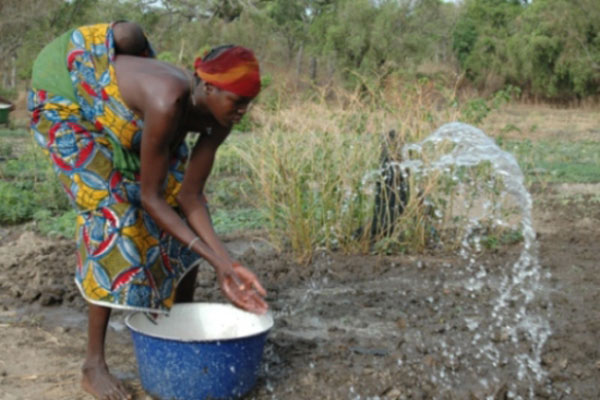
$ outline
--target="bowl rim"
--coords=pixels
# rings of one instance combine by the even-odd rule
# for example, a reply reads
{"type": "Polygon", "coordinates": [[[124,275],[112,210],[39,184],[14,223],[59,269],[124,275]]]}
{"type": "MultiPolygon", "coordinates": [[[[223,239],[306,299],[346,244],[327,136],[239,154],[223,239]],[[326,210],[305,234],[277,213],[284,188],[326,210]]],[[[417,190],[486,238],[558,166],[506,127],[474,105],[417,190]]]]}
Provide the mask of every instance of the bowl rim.
{"type": "MultiPolygon", "coordinates": [[[[266,314],[260,315],[254,314],[260,317],[268,317],[268,327],[259,331],[259,332],[247,335],[214,339],[187,339],[175,338],[171,336],[152,334],[143,331],[133,326],[130,320],[135,316],[142,313],[146,318],[151,319],[148,315],[151,312],[143,311],[134,311],[129,313],[124,320],[125,324],[132,332],[149,337],[169,341],[192,343],[210,343],[234,341],[246,339],[268,334],[272,329],[274,325],[274,317],[272,312],[269,309],[266,314]]],[[[171,308],[184,308],[202,305],[215,306],[213,305],[229,307],[246,313],[250,313],[229,303],[213,302],[194,302],[190,303],[180,303],[176,304],[171,308]]],[[[160,313],[160,315],[168,315],[168,313],[160,313]]]]}

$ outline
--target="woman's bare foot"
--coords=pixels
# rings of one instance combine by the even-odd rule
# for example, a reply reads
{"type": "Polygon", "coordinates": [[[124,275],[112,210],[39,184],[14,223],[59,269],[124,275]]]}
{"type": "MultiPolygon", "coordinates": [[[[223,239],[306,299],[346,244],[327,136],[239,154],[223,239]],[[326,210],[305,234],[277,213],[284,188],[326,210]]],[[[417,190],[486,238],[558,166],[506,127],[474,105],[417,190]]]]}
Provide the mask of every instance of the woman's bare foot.
{"type": "Polygon", "coordinates": [[[120,381],[110,374],[106,365],[107,364],[101,363],[96,365],[86,364],[82,367],[82,386],[84,390],[92,395],[99,400],[131,400],[132,396],[125,388],[120,381]]]}

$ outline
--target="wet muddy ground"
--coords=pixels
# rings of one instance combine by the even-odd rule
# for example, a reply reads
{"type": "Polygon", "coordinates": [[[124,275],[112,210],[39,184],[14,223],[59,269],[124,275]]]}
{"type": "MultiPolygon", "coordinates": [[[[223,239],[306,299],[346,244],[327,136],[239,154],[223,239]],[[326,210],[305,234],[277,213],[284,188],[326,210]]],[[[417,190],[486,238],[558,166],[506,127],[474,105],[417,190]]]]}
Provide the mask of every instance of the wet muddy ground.
{"type": "MultiPolygon", "coordinates": [[[[466,266],[467,260],[454,254],[401,255],[381,257],[318,253],[308,265],[297,264],[289,254],[276,252],[254,235],[231,237],[226,240],[231,252],[258,273],[269,292],[269,301],[277,322],[269,337],[257,386],[247,399],[497,399],[513,398],[558,399],[600,399],[600,276],[598,266],[600,243],[600,203],[597,185],[555,185],[534,190],[534,222],[538,237],[541,280],[535,298],[526,305],[525,313],[548,323],[552,334],[541,342],[536,360],[536,342],[523,325],[512,335],[509,330],[487,330],[492,324],[498,294],[494,285],[508,275],[521,250],[518,245],[477,255],[476,268],[466,266]],[[539,361],[539,366],[522,367],[527,360],[539,361]]],[[[73,283],[74,245],[67,240],[49,240],[33,234],[27,226],[0,229],[0,399],[89,399],[79,386],[79,372],[85,348],[86,308],[73,283]]],[[[137,399],[147,399],[140,385],[129,334],[123,323],[124,313],[114,313],[108,336],[108,359],[114,373],[124,380],[137,399]]],[[[200,274],[195,296],[197,301],[222,301],[212,272],[205,267],[200,274]]],[[[524,311],[519,301],[507,304],[507,313],[524,311]]]]}

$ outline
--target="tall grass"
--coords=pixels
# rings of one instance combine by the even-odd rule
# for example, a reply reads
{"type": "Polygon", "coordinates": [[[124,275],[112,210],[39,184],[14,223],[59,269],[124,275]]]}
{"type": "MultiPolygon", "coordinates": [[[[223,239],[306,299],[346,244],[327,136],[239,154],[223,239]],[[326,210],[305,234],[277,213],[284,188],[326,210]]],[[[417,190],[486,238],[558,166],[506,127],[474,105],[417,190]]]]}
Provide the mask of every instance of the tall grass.
{"type": "Polygon", "coordinates": [[[345,119],[356,117],[345,112],[328,112],[317,106],[313,108],[304,106],[300,108],[291,107],[280,111],[276,118],[262,127],[260,133],[254,136],[245,149],[239,149],[240,154],[250,167],[252,174],[248,177],[256,189],[257,206],[267,210],[273,241],[283,244],[281,239],[287,239],[296,253],[302,258],[309,258],[315,248],[344,248],[357,246],[355,233],[367,222],[372,205],[368,191],[364,184],[364,175],[377,167],[379,145],[376,135],[353,131],[341,132],[339,127],[346,123],[345,119]],[[309,123],[317,121],[323,117],[323,124],[316,127],[309,123]]]}
{"type": "MultiPolygon", "coordinates": [[[[444,92],[428,81],[424,80],[408,85],[404,82],[394,82],[382,90],[372,90],[367,85],[354,92],[326,88],[312,91],[309,99],[293,99],[266,110],[265,104],[259,104],[253,112],[256,128],[235,150],[248,165],[247,176],[252,185],[254,205],[267,212],[271,240],[283,247],[289,244],[300,260],[308,260],[317,249],[339,249],[346,252],[363,252],[421,251],[444,230],[441,222],[432,217],[432,206],[440,207],[443,201],[432,201],[444,189],[448,198],[450,188],[441,176],[431,176],[417,180],[408,176],[410,190],[405,194],[399,185],[386,186],[381,162],[384,151],[390,160],[399,160],[400,149],[405,142],[420,140],[442,124],[460,118],[461,110],[451,90],[444,92]],[[387,204],[390,197],[406,197],[402,213],[376,209],[375,200],[378,195],[382,204],[387,204]],[[372,230],[377,218],[387,219],[392,229],[372,230]],[[387,132],[392,129],[397,133],[392,141],[387,140],[387,132]]],[[[445,200],[444,206],[450,206],[451,201],[445,200]]]]}

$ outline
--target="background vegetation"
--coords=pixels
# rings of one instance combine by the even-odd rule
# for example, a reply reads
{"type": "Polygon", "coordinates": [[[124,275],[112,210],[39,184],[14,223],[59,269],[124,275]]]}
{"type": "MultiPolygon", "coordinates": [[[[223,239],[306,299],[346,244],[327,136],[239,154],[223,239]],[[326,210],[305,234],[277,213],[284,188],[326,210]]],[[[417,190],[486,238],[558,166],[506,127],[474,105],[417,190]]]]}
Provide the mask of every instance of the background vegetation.
{"type": "MultiPolygon", "coordinates": [[[[18,101],[29,82],[33,60],[44,45],[68,28],[89,23],[126,19],[141,22],[160,58],[186,68],[209,47],[224,43],[237,43],[254,49],[261,61],[264,89],[251,110],[221,149],[209,188],[213,219],[220,234],[236,230],[265,229],[274,244],[291,247],[301,259],[307,259],[319,248],[359,252],[421,251],[434,243],[454,244],[441,238],[444,227],[432,217],[427,201],[436,201],[449,186],[439,177],[412,183],[404,214],[393,216],[394,232],[372,232],[377,183],[368,174],[378,174],[384,149],[389,159],[398,159],[402,143],[417,141],[447,121],[460,120],[480,126],[493,113],[514,102],[547,102],[564,105],[596,104],[600,90],[600,3],[596,0],[466,0],[452,3],[437,0],[140,0],[3,0],[0,4],[0,95],[18,101]],[[385,135],[391,128],[397,132],[391,143],[385,135]]],[[[25,123],[13,120],[9,129],[0,131],[0,224],[32,221],[42,233],[71,236],[74,215],[54,179],[49,165],[27,139],[25,123]]],[[[516,154],[529,184],[539,182],[599,182],[598,139],[565,143],[564,138],[534,140],[524,137],[520,123],[504,122],[496,131],[498,145],[516,154]]],[[[489,232],[485,243],[499,243],[512,232],[489,232]]],[[[489,174],[482,167],[472,173],[485,180],[489,174]]],[[[457,233],[449,229],[448,239],[457,233]]]]}
{"type": "Polygon", "coordinates": [[[238,43],[255,49],[268,70],[274,72],[291,70],[320,82],[340,78],[346,84],[384,85],[390,75],[408,76],[443,73],[447,80],[462,77],[491,94],[509,84],[521,88],[522,95],[563,101],[599,95],[600,82],[600,2],[592,0],[466,0],[455,2],[436,0],[167,0],[4,0],[0,6],[0,70],[3,90],[14,90],[20,80],[29,79],[33,59],[44,45],[66,29],[82,24],[120,19],[136,20],[143,25],[162,58],[187,66],[207,47],[226,42],[238,43]]]}

